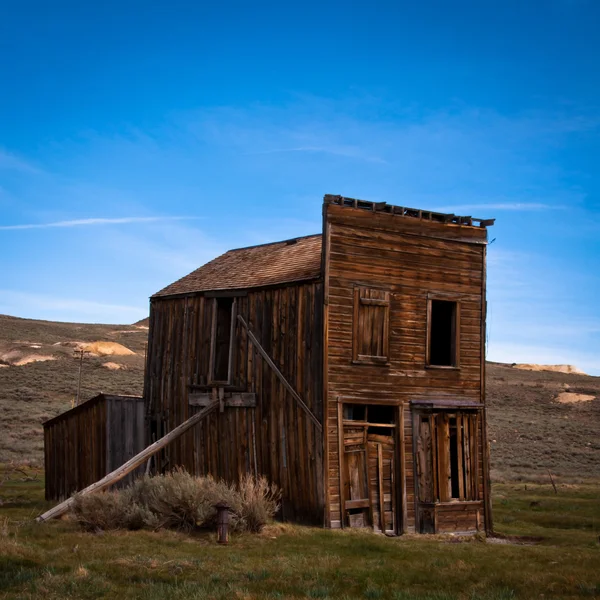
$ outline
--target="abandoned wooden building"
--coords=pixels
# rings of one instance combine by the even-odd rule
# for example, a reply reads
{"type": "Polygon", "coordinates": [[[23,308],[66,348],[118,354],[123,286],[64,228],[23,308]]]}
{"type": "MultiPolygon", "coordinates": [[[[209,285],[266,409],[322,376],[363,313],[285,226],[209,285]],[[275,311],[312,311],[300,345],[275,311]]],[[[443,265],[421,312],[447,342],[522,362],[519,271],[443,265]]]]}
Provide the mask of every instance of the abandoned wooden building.
{"type": "Polygon", "coordinates": [[[151,297],[148,355],[144,389],[149,442],[161,438],[198,411],[213,406],[201,422],[165,447],[155,460],[158,471],[180,466],[193,473],[236,481],[247,473],[265,476],[283,491],[282,517],[333,527],[368,527],[392,533],[491,530],[491,515],[484,379],[485,359],[486,253],[488,221],[326,195],[323,203],[323,234],[229,251],[151,297]]]}

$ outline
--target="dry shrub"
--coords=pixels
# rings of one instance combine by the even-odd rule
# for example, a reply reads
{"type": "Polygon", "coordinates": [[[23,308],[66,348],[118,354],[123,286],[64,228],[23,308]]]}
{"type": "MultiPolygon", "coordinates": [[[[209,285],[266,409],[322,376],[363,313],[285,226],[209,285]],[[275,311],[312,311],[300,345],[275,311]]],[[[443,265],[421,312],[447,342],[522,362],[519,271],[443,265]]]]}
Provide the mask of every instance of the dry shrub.
{"type": "Polygon", "coordinates": [[[247,474],[240,483],[237,491],[240,499],[240,514],[245,522],[246,529],[253,532],[260,532],[266,523],[271,520],[278,510],[281,494],[277,486],[270,484],[267,479],[263,476],[257,479],[247,474]]]}
{"type": "Polygon", "coordinates": [[[211,477],[194,477],[182,470],[178,469],[168,474],[151,477],[147,476],[141,477],[128,487],[120,491],[76,497],[72,510],[74,517],[85,530],[92,531],[116,529],[166,528],[189,532],[197,528],[216,528],[216,504],[225,502],[230,508],[230,526],[233,531],[246,531],[259,532],[279,509],[280,493],[276,486],[272,485],[263,477],[256,479],[251,476],[245,476],[238,486],[215,480],[211,477]]]}
{"type": "Polygon", "coordinates": [[[117,529],[122,528],[126,526],[125,520],[126,506],[123,495],[118,492],[105,492],[103,493],[84,496],[79,495],[75,497],[71,510],[76,519],[82,528],[89,531],[117,529]]]}

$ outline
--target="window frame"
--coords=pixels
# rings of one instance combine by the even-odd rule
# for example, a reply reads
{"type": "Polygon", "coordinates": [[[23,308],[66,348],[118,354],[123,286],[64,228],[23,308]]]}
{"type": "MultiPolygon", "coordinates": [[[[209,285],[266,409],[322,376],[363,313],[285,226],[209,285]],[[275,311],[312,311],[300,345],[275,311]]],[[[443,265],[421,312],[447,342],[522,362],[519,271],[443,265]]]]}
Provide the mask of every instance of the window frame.
{"type": "Polygon", "coordinates": [[[431,292],[427,294],[426,321],[426,340],[425,363],[425,368],[429,369],[452,370],[460,370],[460,336],[461,327],[460,311],[461,299],[455,295],[450,295],[431,292]],[[454,315],[452,349],[453,359],[453,364],[449,365],[439,365],[431,364],[431,339],[432,317],[432,308],[434,299],[449,302],[455,303],[454,315]]]}
{"type": "Polygon", "coordinates": [[[383,366],[389,366],[390,362],[390,320],[391,298],[391,290],[382,288],[365,285],[355,285],[353,289],[353,317],[352,340],[352,363],[383,366]],[[383,355],[371,355],[359,354],[361,343],[360,334],[360,312],[361,306],[380,306],[384,308],[382,345],[383,351],[383,355]],[[372,298],[363,296],[363,292],[367,290],[371,290],[385,294],[383,298],[372,298]]]}
{"type": "Polygon", "coordinates": [[[421,497],[421,488],[424,482],[419,479],[422,475],[422,465],[418,466],[415,462],[417,486],[416,490],[420,503],[446,504],[453,503],[480,502],[479,483],[481,475],[479,471],[479,452],[481,417],[481,410],[435,409],[430,411],[418,411],[415,416],[415,461],[422,455],[427,457],[430,452],[430,472],[429,476],[432,498],[426,499],[421,497]],[[457,431],[457,476],[458,497],[453,497],[453,491],[450,440],[449,432],[451,419],[455,419],[457,431]],[[419,448],[422,424],[428,422],[430,450],[419,448]]]}
{"type": "Polygon", "coordinates": [[[234,352],[236,333],[237,307],[237,297],[225,294],[212,297],[211,331],[210,344],[209,371],[208,376],[208,385],[231,385],[232,383],[234,352]],[[228,367],[227,374],[227,380],[215,379],[216,357],[216,338],[217,330],[218,300],[233,298],[231,306],[231,317],[229,339],[228,367]]]}

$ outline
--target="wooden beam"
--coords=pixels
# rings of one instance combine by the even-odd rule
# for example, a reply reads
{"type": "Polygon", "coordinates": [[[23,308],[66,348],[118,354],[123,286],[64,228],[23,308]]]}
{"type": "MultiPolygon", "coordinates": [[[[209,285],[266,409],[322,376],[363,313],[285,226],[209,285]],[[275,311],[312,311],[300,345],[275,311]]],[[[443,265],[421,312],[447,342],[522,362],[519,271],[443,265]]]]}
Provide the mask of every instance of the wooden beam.
{"type": "MultiPolygon", "coordinates": [[[[225,393],[224,400],[224,407],[239,407],[252,408],[256,406],[256,393],[240,393],[234,392],[232,393],[225,393]]],[[[188,403],[191,406],[205,407],[211,404],[212,401],[210,392],[190,392],[188,403]]]]}
{"type": "Polygon", "coordinates": [[[236,317],[245,329],[252,343],[275,374],[283,385],[306,413],[320,431],[322,430],[322,425],[314,414],[291,385],[285,378],[279,369],[249,328],[241,314],[236,317]]]}
{"type": "Polygon", "coordinates": [[[377,462],[378,480],[379,502],[380,524],[382,533],[383,532],[384,534],[386,530],[385,525],[385,513],[384,496],[383,473],[383,449],[382,445],[378,443],[377,446],[377,462]]]}
{"type": "Polygon", "coordinates": [[[342,529],[344,529],[346,516],[346,507],[347,503],[345,499],[346,498],[345,481],[344,475],[345,447],[343,417],[343,401],[338,397],[337,409],[338,449],[339,489],[340,513],[340,525],[342,529]]]}
{"type": "MultiPolygon", "coordinates": [[[[76,495],[86,495],[106,489],[123,478],[159,451],[199,422],[210,413],[218,406],[218,402],[212,404],[197,413],[182,423],[170,432],[146,448],[121,466],[110,473],[95,483],[78,492],[76,495]]],[[[69,510],[74,501],[74,496],[72,496],[41,515],[37,517],[36,521],[43,522],[60,516],[69,510]]]]}
{"type": "MultiPolygon", "coordinates": [[[[397,492],[397,497],[401,503],[400,511],[395,507],[396,512],[401,514],[401,525],[398,529],[397,533],[407,533],[408,521],[408,515],[406,481],[406,467],[405,444],[404,406],[401,404],[398,410],[399,415],[398,420],[398,428],[396,438],[399,448],[399,452],[396,452],[396,457],[399,457],[400,466],[399,473],[400,477],[399,494],[397,492]]],[[[416,496],[416,488],[418,487],[416,470],[413,470],[414,490],[416,496]]]]}

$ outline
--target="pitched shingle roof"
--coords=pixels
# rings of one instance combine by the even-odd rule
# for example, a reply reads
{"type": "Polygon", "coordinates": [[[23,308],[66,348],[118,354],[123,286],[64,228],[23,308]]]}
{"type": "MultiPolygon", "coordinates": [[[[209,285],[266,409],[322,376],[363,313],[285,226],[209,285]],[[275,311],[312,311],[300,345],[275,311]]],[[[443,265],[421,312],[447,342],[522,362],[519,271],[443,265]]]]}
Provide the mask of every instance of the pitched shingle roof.
{"type": "Polygon", "coordinates": [[[228,251],[189,274],[156,293],[153,297],[158,297],[192,293],[202,291],[253,288],[318,278],[321,273],[321,234],[279,242],[228,251]]]}

